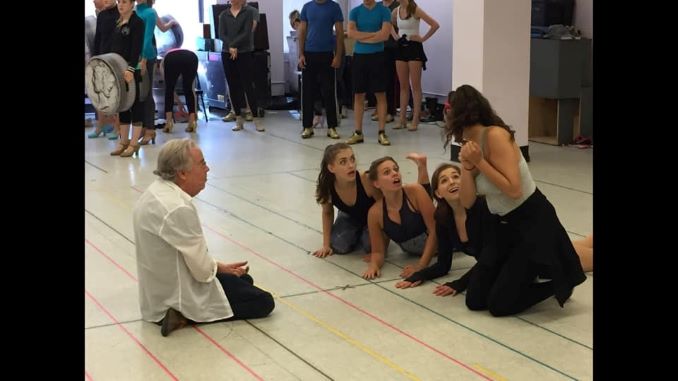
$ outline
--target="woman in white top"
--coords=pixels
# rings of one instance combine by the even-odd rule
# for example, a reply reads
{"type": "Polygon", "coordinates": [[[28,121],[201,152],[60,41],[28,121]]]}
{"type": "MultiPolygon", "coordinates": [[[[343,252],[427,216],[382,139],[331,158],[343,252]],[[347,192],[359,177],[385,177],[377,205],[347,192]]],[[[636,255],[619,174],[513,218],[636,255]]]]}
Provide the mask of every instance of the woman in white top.
{"type": "Polygon", "coordinates": [[[413,0],[402,0],[399,7],[392,11],[392,36],[399,44],[398,50],[396,54],[396,69],[400,86],[400,121],[393,129],[406,128],[411,131],[417,130],[421,108],[422,98],[421,75],[427,59],[424,52],[422,43],[430,38],[439,28],[438,22],[425,13],[413,0]],[[410,84],[412,89],[413,99],[413,117],[411,126],[406,127],[406,111],[409,100],[410,84]],[[430,26],[428,31],[423,37],[419,33],[419,25],[422,18],[430,26]]]}

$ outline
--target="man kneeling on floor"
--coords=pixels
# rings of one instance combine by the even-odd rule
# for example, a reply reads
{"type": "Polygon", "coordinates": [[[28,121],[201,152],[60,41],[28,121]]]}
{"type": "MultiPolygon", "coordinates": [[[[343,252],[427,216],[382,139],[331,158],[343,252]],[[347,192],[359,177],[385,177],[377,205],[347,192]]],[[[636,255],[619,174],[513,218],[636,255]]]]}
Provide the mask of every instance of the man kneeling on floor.
{"type": "Polygon", "coordinates": [[[159,176],[141,196],[134,207],[133,220],[136,248],[140,308],[143,320],[161,324],[161,334],[166,337],[173,331],[195,322],[212,322],[226,319],[230,320],[260,318],[268,316],[274,308],[274,301],[271,294],[254,286],[246,261],[226,264],[216,260],[209,255],[200,220],[191,199],[205,188],[209,168],[199,147],[190,139],[175,139],[167,142],[159,152],[155,174],[159,176]]]}

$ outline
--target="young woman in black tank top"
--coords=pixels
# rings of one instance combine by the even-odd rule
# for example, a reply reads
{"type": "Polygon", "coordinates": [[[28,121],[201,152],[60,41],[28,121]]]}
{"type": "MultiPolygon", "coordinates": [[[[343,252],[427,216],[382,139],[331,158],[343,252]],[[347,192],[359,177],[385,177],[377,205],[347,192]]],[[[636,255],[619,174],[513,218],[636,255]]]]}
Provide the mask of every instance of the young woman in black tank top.
{"type": "Polygon", "coordinates": [[[370,251],[367,230],[367,212],[374,203],[376,199],[381,197],[381,193],[375,189],[368,180],[366,172],[361,174],[357,169],[355,156],[350,146],[344,143],[337,143],[326,147],[321,164],[321,170],[318,176],[316,188],[316,200],[322,207],[323,239],[323,246],[312,254],[321,258],[333,254],[344,254],[353,251],[359,244],[366,252],[370,251]],[[334,218],[334,209],[335,205],[340,212],[335,222],[334,218]]]}
{"type": "MultiPolygon", "coordinates": [[[[423,244],[418,244],[421,258],[417,264],[405,266],[400,276],[407,277],[428,265],[436,249],[436,238],[433,203],[430,197],[430,185],[428,191],[421,183],[428,184],[428,173],[419,171],[419,184],[407,184],[403,185],[399,167],[396,161],[390,157],[384,157],[374,161],[370,167],[369,175],[373,185],[382,192],[383,198],[375,202],[368,214],[368,227],[372,249],[369,266],[363,274],[363,278],[372,279],[380,276],[380,270],[383,265],[387,245],[384,238],[388,237],[398,243],[405,251],[413,252],[404,245],[414,239],[425,236],[423,244]]],[[[424,169],[426,157],[417,154],[407,156],[420,164],[417,159],[423,159],[424,169]]]]}

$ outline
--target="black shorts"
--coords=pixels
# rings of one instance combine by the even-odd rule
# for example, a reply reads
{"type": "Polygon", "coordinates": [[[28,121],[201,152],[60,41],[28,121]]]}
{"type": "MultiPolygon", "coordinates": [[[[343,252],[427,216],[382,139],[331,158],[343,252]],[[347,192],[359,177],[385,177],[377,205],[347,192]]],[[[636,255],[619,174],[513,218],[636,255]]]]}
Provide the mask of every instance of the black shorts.
{"type": "Polygon", "coordinates": [[[385,59],[385,52],[381,52],[364,54],[354,53],[352,67],[352,80],[354,93],[368,93],[366,92],[376,93],[385,92],[387,87],[385,59]]]}
{"type": "Polygon", "coordinates": [[[399,44],[396,54],[396,60],[403,61],[420,61],[424,63],[428,60],[424,52],[423,45],[422,43],[414,41],[408,41],[407,45],[399,44]]]}

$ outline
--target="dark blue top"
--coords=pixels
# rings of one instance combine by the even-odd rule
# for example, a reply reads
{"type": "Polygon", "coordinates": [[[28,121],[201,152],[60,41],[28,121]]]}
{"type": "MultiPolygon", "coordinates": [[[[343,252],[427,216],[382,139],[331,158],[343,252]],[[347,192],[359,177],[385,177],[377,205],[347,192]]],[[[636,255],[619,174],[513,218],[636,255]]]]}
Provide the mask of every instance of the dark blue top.
{"type": "Polygon", "coordinates": [[[343,16],[339,6],[335,1],[327,0],[321,4],[314,1],[307,2],[302,8],[300,15],[300,20],[307,23],[305,44],[304,51],[309,52],[332,52],[335,50],[336,40],[333,34],[333,27],[336,22],[343,22],[343,16]]]}
{"type": "Polygon", "coordinates": [[[383,230],[389,238],[397,243],[402,243],[418,236],[427,231],[426,225],[420,212],[411,210],[410,203],[405,191],[402,188],[403,198],[402,205],[399,212],[401,223],[397,224],[391,220],[388,216],[387,208],[385,200],[382,202],[383,206],[383,230]]]}
{"type": "Polygon", "coordinates": [[[357,195],[355,204],[352,207],[347,205],[341,200],[333,185],[330,190],[331,192],[332,204],[342,211],[346,213],[356,222],[362,226],[367,226],[367,218],[370,207],[375,203],[375,199],[368,196],[361,182],[361,177],[359,171],[356,171],[356,177],[357,195]]]}

